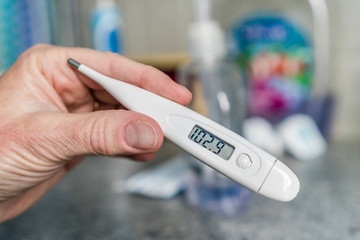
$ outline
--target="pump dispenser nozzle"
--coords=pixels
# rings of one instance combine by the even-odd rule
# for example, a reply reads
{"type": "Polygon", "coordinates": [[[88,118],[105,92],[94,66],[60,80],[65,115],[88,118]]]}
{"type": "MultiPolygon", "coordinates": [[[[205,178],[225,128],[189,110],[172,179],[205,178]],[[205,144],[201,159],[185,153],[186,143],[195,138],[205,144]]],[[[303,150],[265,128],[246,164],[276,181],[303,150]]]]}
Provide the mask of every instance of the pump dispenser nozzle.
{"type": "Polygon", "coordinates": [[[224,34],[221,28],[219,23],[211,19],[211,0],[194,0],[195,17],[196,21],[190,26],[189,33],[190,53],[193,59],[196,59],[202,61],[210,61],[225,57],[225,39],[224,34]]]}
{"type": "Polygon", "coordinates": [[[196,20],[199,22],[206,22],[210,20],[211,16],[211,0],[194,0],[193,3],[195,11],[194,10],[196,20]]]}

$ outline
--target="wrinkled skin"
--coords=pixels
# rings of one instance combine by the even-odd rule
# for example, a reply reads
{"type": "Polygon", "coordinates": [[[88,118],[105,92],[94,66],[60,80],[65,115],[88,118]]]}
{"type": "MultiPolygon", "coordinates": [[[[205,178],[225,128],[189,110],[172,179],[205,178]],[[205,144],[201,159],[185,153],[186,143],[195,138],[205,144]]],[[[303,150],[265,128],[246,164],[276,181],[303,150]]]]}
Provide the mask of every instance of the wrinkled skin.
{"type": "Polygon", "coordinates": [[[189,104],[192,95],[184,88],[175,83],[163,73],[151,67],[131,61],[117,54],[98,52],[90,49],[57,47],[46,45],[39,45],[30,49],[21,55],[16,63],[0,77],[0,223],[13,218],[27,209],[43,195],[87,154],[114,155],[126,155],[137,160],[150,160],[161,146],[163,139],[163,135],[159,126],[154,120],[141,114],[124,109],[107,93],[96,83],[70,67],[65,61],[70,57],[108,76],[125,81],[149,90],[184,105],[189,104]],[[100,102],[100,111],[94,111],[94,101],[100,102]]]}

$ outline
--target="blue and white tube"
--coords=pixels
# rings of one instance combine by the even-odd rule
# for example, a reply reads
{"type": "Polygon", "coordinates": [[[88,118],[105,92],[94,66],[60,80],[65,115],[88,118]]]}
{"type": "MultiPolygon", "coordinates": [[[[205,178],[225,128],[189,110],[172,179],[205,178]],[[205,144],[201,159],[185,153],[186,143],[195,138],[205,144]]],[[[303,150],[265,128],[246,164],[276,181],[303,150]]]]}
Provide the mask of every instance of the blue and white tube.
{"type": "Polygon", "coordinates": [[[116,4],[113,0],[98,0],[91,14],[91,31],[92,47],[97,50],[102,51],[109,51],[118,53],[123,54],[122,37],[122,31],[123,23],[121,13],[116,4]]]}

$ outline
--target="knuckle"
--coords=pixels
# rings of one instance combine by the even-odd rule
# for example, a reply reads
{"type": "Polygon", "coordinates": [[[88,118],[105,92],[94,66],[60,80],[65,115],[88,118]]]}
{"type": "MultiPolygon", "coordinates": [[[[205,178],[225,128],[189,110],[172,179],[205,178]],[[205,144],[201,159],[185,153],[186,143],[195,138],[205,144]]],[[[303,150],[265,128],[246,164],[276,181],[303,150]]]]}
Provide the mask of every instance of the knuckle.
{"type": "Polygon", "coordinates": [[[89,142],[90,149],[94,154],[105,155],[115,155],[121,153],[126,146],[123,141],[121,137],[122,128],[120,127],[114,130],[114,124],[110,123],[114,120],[114,112],[116,117],[116,111],[108,110],[110,111],[102,112],[96,118],[91,120],[90,127],[87,138],[89,142]],[[111,114],[111,116],[108,115],[111,114]]]}
{"type": "Polygon", "coordinates": [[[40,62],[41,57],[39,56],[43,56],[45,55],[54,48],[53,46],[45,44],[38,44],[31,47],[25,51],[21,54],[16,62],[16,64],[25,65],[23,66],[28,66],[30,71],[32,70],[30,69],[36,69],[35,65],[36,66],[39,66],[41,61],[40,62]]]}
{"type": "Polygon", "coordinates": [[[140,72],[139,71],[138,81],[137,81],[140,87],[144,87],[145,84],[146,86],[146,82],[151,73],[155,71],[159,71],[156,68],[149,65],[144,65],[140,72]]]}
{"type": "Polygon", "coordinates": [[[106,155],[109,151],[105,139],[104,134],[105,136],[104,132],[106,132],[106,119],[99,119],[93,120],[92,119],[92,123],[89,125],[90,127],[87,138],[89,142],[90,149],[93,153],[102,155],[106,155]]]}
{"type": "Polygon", "coordinates": [[[46,44],[37,44],[29,48],[21,54],[20,58],[27,58],[42,52],[46,51],[51,48],[51,46],[46,44]]]}

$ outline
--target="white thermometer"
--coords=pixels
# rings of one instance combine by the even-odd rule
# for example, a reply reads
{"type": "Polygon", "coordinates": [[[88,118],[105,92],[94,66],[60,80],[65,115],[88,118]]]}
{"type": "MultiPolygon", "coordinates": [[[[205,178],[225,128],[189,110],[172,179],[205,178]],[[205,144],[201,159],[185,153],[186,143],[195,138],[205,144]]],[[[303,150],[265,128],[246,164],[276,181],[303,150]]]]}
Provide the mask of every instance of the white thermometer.
{"type": "Polygon", "coordinates": [[[68,63],[99,84],[124,106],[129,109],[149,116],[158,122],[166,138],[168,139],[207,165],[240,184],[259,194],[275,200],[284,201],[289,201],[296,197],[300,187],[300,184],[295,174],[279,160],[249,142],[237,134],[215,122],[179,104],[146,90],[124,82],[106,76],[72,59],[68,59],[68,63]]]}

